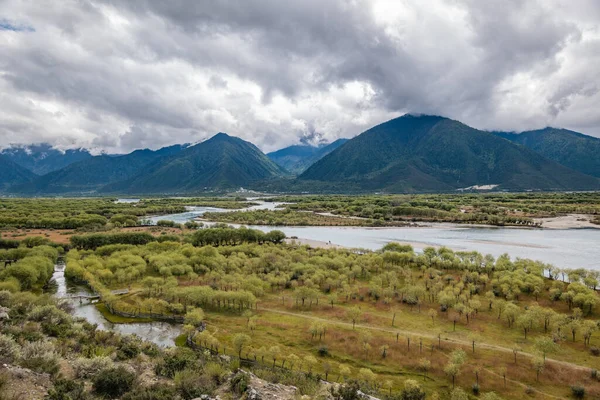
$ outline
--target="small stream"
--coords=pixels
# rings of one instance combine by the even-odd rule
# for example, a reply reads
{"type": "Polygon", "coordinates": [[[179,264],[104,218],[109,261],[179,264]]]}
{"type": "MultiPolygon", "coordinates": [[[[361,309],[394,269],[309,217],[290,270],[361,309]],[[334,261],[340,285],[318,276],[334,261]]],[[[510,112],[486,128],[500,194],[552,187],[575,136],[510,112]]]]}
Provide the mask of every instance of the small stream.
{"type": "MultiPolygon", "coordinates": [[[[81,303],[76,298],[67,300],[72,304],[74,310],[72,315],[84,318],[89,322],[93,324],[97,324],[98,329],[113,331],[123,334],[135,334],[145,340],[150,341],[162,347],[171,347],[175,345],[175,339],[182,333],[182,327],[178,324],[172,324],[165,322],[155,322],[114,324],[106,320],[102,314],[97,310],[96,305],[85,300],[81,303]]],[[[66,281],[64,273],[65,264],[57,264],[52,279],[56,282],[57,288],[55,296],[59,298],[64,298],[71,295],[88,295],[93,293],[87,287],[79,285],[74,285],[66,281]]]]}

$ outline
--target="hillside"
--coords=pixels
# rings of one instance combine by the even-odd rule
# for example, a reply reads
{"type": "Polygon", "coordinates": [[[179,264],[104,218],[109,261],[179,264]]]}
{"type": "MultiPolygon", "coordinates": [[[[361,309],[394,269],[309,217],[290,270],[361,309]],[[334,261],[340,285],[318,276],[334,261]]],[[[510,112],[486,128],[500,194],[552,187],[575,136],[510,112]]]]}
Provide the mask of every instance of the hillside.
{"type": "Polygon", "coordinates": [[[137,150],[129,154],[117,156],[102,155],[93,157],[70,165],[60,170],[52,172],[33,180],[27,184],[11,187],[12,192],[24,194],[52,194],[85,192],[94,191],[100,187],[110,183],[121,181],[129,178],[151,162],[162,157],[167,157],[180,151],[182,147],[177,145],[154,151],[146,149],[142,150],[137,150]]]}
{"type": "Polygon", "coordinates": [[[76,162],[91,158],[92,156],[86,149],[70,149],[63,152],[52,147],[51,145],[43,143],[35,145],[10,147],[2,150],[1,154],[8,158],[15,163],[41,176],[51,172],[56,171],[76,162]]]}
{"type": "Polygon", "coordinates": [[[35,178],[37,176],[34,173],[20,166],[12,161],[7,157],[0,154],[0,192],[7,188],[8,186],[16,184],[21,184],[29,181],[35,178]]]}
{"type": "Polygon", "coordinates": [[[268,157],[277,164],[293,174],[300,174],[313,164],[345,143],[349,139],[339,139],[329,144],[320,146],[300,145],[293,145],[267,154],[268,157]]]}
{"type": "Polygon", "coordinates": [[[586,174],[600,177],[600,139],[565,129],[549,128],[530,131],[520,133],[492,132],[496,135],[522,145],[547,158],[573,169],[586,174]]]}
{"type": "Polygon", "coordinates": [[[159,160],[125,181],[105,187],[103,192],[144,193],[184,193],[207,190],[242,187],[256,181],[284,176],[286,172],[274,163],[254,145],[241,139],[220,133],[203,142],[184,150],[176,156],[163,160],[159,160]]]}
{"type": "Polygon", "coordinates": [[[313,165],[299,177],[299,184],[326,182],[345,185],[363,190],[384,190],[396,192],[433,191],[446,191],[478,185],[498,185],[496,189],[513,190],[551,190],[598,189],[600,185],[597,178],[578,172],[547,159],[522,146],[518,146],[490,133],[477,130],[456,121],[441,117],[405,115],[374,127],[359,135],[313,165]]]}

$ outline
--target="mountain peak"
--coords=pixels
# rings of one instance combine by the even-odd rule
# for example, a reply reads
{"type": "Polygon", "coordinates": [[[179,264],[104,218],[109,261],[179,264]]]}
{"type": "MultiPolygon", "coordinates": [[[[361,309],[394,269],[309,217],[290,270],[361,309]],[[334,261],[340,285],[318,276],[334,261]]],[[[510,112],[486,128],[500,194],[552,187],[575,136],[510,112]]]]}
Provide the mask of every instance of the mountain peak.
{"type": "Polygon", "coordinates": [[[425,118],[442,119],[446,120],[450,118],[432,114],[418,113],[407,113],[397,118],[406,118],[425,119],[425,118]]]}
{"type": "Polygon", "coordinates": [[[220,132],[218,133],[209,139],[209,140],[214,139],[218,139],[222,140],[226,139],[230,139],[233,137],[229,135],[228,134],[223,132],[220,132]]]}

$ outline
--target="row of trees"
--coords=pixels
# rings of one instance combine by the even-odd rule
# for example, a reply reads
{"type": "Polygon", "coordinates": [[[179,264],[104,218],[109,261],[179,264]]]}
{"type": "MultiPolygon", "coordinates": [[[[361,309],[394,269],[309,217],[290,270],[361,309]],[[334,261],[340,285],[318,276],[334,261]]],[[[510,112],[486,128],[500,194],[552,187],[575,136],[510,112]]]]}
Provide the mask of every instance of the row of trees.
{"type": "Polygon", "coordinates": [[[255,243],[262,244],[267,242],[277,244],[282,242],[286,237],[283,232],[276,230],[271,231],[266,233],[259,230],[242,227],[237,229],[226,226],[220,226],[213,228],[201,229],[195,232],[192,236],[191,242],[196,246],[200,246],[211,245],[215,246],[228,245],[235,245],[243,243],[255,243]]]}

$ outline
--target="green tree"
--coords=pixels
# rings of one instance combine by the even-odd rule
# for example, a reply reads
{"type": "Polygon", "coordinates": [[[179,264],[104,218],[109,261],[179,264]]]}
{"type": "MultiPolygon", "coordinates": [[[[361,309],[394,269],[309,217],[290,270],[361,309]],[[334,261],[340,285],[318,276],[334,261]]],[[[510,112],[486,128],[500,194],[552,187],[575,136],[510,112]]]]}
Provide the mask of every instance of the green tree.
{"type": "Polygon", "coordinates": [[[241,360],[242,356],[242,353],[243,349],[251,343],[251,338],[247,335],[242,333],[238,333],[233,339],[233,345],[235,350],[238,354],[238,356],[241,360]]]}
{"type": "Polygon", "coordinates": [[[545,362],[547,354],[552,354],[558,351],[559,346],[555,343],[553,339],[549,337],[540,337],[535,340],[535,349],[541,353],[545,362]]]}
{"type": "Polygon", "coordinates": [[[355,325],[357,321],[361,318],[362,314],[362,312],[359,307],[354,306],[347,311],[347,317],[351,320],[353,325],[353,329],[355,329],[355,325]]]}

